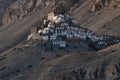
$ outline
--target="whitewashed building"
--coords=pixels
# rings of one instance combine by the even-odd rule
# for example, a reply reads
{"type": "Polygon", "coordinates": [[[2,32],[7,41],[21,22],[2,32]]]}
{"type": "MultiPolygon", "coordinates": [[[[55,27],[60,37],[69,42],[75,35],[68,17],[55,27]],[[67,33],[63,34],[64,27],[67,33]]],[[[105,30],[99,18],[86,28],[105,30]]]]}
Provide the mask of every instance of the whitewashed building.
{"type": "MultiPolygon", "coordinates": [[[[60,47],[65,47],[67,42],[65,39],[61,40],[57,39],[59,35],[60,36],[66,36],[66,39],[71,39],[75,38],[73,39],[77,38],[84,39],[84,40],[88,38],[94,42],[97,42],[97,41],[112,38],[109,36],[98,36],[93,33],[92,32],[92,31],[87,29],[76,26],[72,26],[69,24],[72,24],[68,22],[70,21],[67,22],[66,20],[70,20],[73,22],[71,23],[77,25],[78,24],[77,20],[76,20],[69,15],[65,14],[65,15],[60,14],[58,15],[53,14],[55,13],[50,13],[49,15],[48,13],[48,18],[46,19],[50,20],[50,21],[47,26],[47,28],[42,29],[44,30],[39,30],[38,33],[42,35],[43,39],[43,40],[48,41],[46,40],[51,40],[53,43],[53,45],[56,45],[60,47]]],[[[104,44],[105,45],[107,44],[104,42],[99,42],[98,41],[98,45],[104,44]]],[[[47,20],[44,20],[44,24],[45,24],[47,20]]],[[[117,40],[116,42],[118,42],[117,40]]]]}
{"type": "MultiPolygon", "coordinates": [[[[44,28],[43,32],[42,30],[38,31],[40,32],[38,33],[49,34],[49,32],[53,33],[50,35],[49,36],[49,37],[45,37],[47,36],[43,37],[44,40],[48,40],[48,38],[50,38],[50,40],[54,40],[58,38],[56,37],[61,35],[62,36],[66,36],[68,38],[74,38],[72,37],[77,38],[86,39],[87,36],[91,36],[92,32],[91,34],[90,31],[86,32],[84,31],[87,31],[82,28],[77,27],[69,26],[69,23],[66,23],[64,19],[66,17],[63,15],[59,15],[53,16],[52,14],[52,17],[47,17],[50,18],[48,19],[52,21],[48,24],[48,28],[44,28]],[[58,25],[57,26],[58,23],[62,23],[58,25]]],[[[75,24],[77,24],[77,21],[74,19],[71,21],[75,24]]],[[[73,19],[71,17],[67,15],[67,18],[73,19]]]]}
{"type": "Polygon", "coordinates": [[[53,45],[56,46],[62,47],[66,47],[66,41],[62,41],[57,40],[53,41],[53,45]]]}

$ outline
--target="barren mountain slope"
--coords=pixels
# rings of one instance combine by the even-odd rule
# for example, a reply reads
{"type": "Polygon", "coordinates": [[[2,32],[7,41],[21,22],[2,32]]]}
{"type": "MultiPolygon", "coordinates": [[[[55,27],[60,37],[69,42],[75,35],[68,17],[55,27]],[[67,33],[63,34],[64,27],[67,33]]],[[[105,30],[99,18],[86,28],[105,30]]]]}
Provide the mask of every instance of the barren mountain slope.
{"type": "MultiPolygon", "coordinates": [[[[64,50],[48,52],[45,52],[41,42],[36,40],[28,41],[24,41],[27,37],[29,33],[29,28],[34,25],[38,22],[50,11],[57,5],[57,1],[58,0],[45,0],[48,1],[44,3],[43,4],[44,0],[10,0],[10,6],[12,9],[7,8],[3,7],[3,3],[1,8],[0,9],[0,14],[4,24],[11,23],[11,22],[15,22],[15,23],[0,27],[0,80],[119,80],[120,78],[120,44],[117,44],[97,52],[93,51],[87,51],[82,48],[78,50],[74,50],[68,51],[64,50]],[[4,9],[6,13],[3,17],[4,9]],[[43,8],[47,6],[47,9],[43,8]],[[20,22],[16,20],[21,20],[21,22],[20,22]],[[8,15],[11,13],[11,16],[8,15]],[[24,9],[20,9],[23,8],[24,6],[24,9]]],[[[88,28],[99,34],[120,35],[120,11],[119,4],[118,0],[81,0],[84,1],[78,0],[59,0],[60,2],[63,1],[70,9],[71,7],[70,11],[79,22],[80,25],[86,28],[88,28]],[[66,3],[70,2],[70,5],[66,4],[66,3]]],[[[7,2],[9,0],[3,0],[7,2]]]]}
{"type": "Polygon", "coordinates": [[[119,80],[120,78],[119,74],[120,74],[119,70],[120,64],[119,59],[120,61],[119,56],[120,56],[119,52],[115,52],[117,53],[109,53],[108,55],[108,53],[86,54],[81,54],[65,56],[61,58],[56,59],[49,62],[45,63],[45,65],[44,65],[38,69],[33,71],[34,72],[31,72],[31,75],[33,75],[32,73],[35,73],[35,77],[31,78],[31,80],[33,79],[40,80],[83,80],[81,79],[86,80],[115,80],[113,79],[119,80]]]}
{"type": "MultiPolygon", "coordinates": [[[[103,6],[98,10],[94,12],[91,12],[91,6],[93,5],[94,1],[94,0],[88,0],[86,1],[80,6],[76,8],[73,12],[74,15],[76,19],[78,19],[80,25],[83,25],[81,26],[86,27],[92,30],[97,33],[102,34],[100,33],[104,34],[115,35],[119,35],[120,33],[119,34],[120,30],[119,27],[120,25],[119,20],[120,12],[120,8],[117,8],[113,6],[108,6],[110,5],[106,6],[103,6]]],[[[97,1],[108,1],[106,0],[95,0],[97,1]]],[[[114,0],[112,1],[115,2],[114,0]]]]}
{"type": "Polygon", "coordinates": [[[105,52],[106,51],[111,52],[115,52],[120,49],[120,43],[114,45],[104,49],[99,51],[100,52],[105,52]]]}
{"type": "Polygon", "coordinates": [[[13,3],[12,1],[7,1],[11,3],[12,2],[12,4],[11,4],[7,7],[4,6],[5,4],[2,3],[7,2],[6,0],[5,1],[1,1],[1,4],[3,4],[2,6],[5,7],[4,10],[3,14],[4,14],[2,18],[2,22],[0,23],[7,24],[13,23],[17,21],[21,21],[28,16],[30,16],[30,15],[35,13],[41,9],[47,7],[51,7],[51,9],[59,3],[63,3],[67,5],[66,6],[70,7],[74,5],[77,1],[81,1],[80,2],[84,0],[69,0],[71,1],[67,0],[61,0],[63,1],[55,0],[13,0],[13,3]]]}
{"type": "Polygon", "coordinates": [[[42,48],[44,48],[39,46],[41,45],[40,43],[38,44],[39,41],[33,41],[28,42],[25,42],[21,45],[12,49],[8,52],[5,52],[5,53],[0,56],[2,56],[1,58],[0,73],[1,71],[0,78],[3,80],[82,80],[80,79],[87,80],[119,80],[120,76],[120,57],[119,59],[120,53],[119,55],[120,51],[118,48],[116,51],[117,52],[108,51],[110,52],[85,52],[83,51],[79,53],[73,52],[67,53],[69,54],[64,55],[63,52],[58,53],[54,52],[45,53],[42,48]]]}
{"type": "MultiPolygon", "coordinates": [[[[15,75],[22,73],[26,71],[32,70],[37,68],[37,67],[41,66],[46,62],[56,58],[63,57],[61,56],[67,55],[79,53],[84,53],[82,52],[86,53],[87,51],[82,48],[81,48],[77,50],[70,50],[68,53],[68,50],[60,50],[56,52],[57,51],[49,51],[49,52],[44,50],[45,47],[44,46],[42,42],[38,40],[29,40],[31,41],[26,41],[15,47],[10,50],[7,51],[2,54],[0,54],[0,79],[8,78],[10,77],[14,78],[15,75]]],[[[5,79],[8,80],[10,79],[5,79]]],[[[27,80],[29,80],[28,78],[27,80]]]]}

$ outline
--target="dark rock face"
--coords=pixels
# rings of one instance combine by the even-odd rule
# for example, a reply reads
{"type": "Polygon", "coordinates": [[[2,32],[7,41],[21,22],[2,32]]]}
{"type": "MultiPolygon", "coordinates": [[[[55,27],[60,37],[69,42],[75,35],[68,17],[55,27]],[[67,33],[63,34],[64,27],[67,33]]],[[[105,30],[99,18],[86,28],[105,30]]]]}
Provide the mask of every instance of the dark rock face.
{"type": "Polygon", "coordinates": [[[3,24],[7,24],[14,23],[16,21],[21,21],[31,13],[35,13],[37,9],[38,10],[45,4],[42,4],[41,0],[28,0],[20,1],[22,0],[18,0],[14,2],[10,5],[10,8],[6,8],[5,11],[4,18],[3,16],[2,22],[3,24]]]}
{"type": "Polygon", "coordinates": [[[0,16],[1,14],[0,19],[1,17],[0,23],[3,24],[8,24],[13,23],[17,21],[21,21],[27,17],[28,16],[33,14],[42,9],[46,7],[49,7],[52,11],[52,7],[53,9],[56,5],[60,4],[64,4],[66,6],[67,10],[68,10],[78,2],[80,1],[80,2],[84,0],[59,0],[61,1],[57,0],[23,0],[25,1],[17,0],[12,0],[8,1],[4,0],[6,1],[0,1],[0,4],[2,4],[2,7],[0,7],[1,8],[0,11],[0,16]]]}
{"type": "Polygon", "coordinates": [[[10,4],[9,5],[9,6],[4,8],[5,11],[1,13],[4,14],[2,19],[1,22],[1,23],[6,24],[14,23],[16,21],[21,21],[27,17],[28,16],[34,13],[35,13],[40,10],[46,7],[47,7],[51,8],[52,11],[52,8],[59,4],[60,4],[60,3],[65,5],[68,9],[72,6],[79,1],[82,1],[80,0],[60,0],[62,1],[56,0],[23,0],[25,1],[18,0],[9,1],[12,3],[10,4]]]}
{"type": "Polygon", "coordinates": [[[118,0],[95,0],[91,7],[90,11],[94,12],[100,10],[105,7],[109,7],[120,8],[120,1],[118,0]]]}
{"type": "Polygon", "coordinates": [[[90,70],[82,68],[78,70],[69,72],[70,73],[65,73],[64,75],[60,76],[56,79],[54,80],[119,80],[120,78],[120,64],[115,64],[113,65],[112,65],[104,67],[100,67],[93,70],[92,69],[90,70]]]}
{"type": "Polygon", "coordinates": [[[63,0],[63,3],[70,7],[72,6],[79,1],[81,0],[63,0]]]}
{"type": "MultiPolygon", "coordinates": [[[[17,0],[12,0],[8,1],[4,0],[6,1],[0,1],[2,5],[3,7],[4,5],[4,13],[2,9],[1,8],[1,13],[0,15],[4,15],[3,16],[1,19],[3,20],[0,20],[1,22],[1,24],[8,24],[13,23],[17,21],[21,21],[28,16],[40,10],[41,9],[45,8],[43,7],[48,7],[48,5],[51,9],[52,11],[52,8],[61,3],[64,4],[65,4],[65,6],[69,9],[67,10],[71,10],[72,7],[72,10],[76,9],[76,5],[77,6],[86,0],[60,0],[62,1],[56,0],[23,0],[25,1],[17,0]]],[[[93,12],[103,9],[105,7],[112,7],[119,8],[120,6],[120,1],[116,0],[95,0],[91,6],[90,7],[90,11],[93,12]]]]}

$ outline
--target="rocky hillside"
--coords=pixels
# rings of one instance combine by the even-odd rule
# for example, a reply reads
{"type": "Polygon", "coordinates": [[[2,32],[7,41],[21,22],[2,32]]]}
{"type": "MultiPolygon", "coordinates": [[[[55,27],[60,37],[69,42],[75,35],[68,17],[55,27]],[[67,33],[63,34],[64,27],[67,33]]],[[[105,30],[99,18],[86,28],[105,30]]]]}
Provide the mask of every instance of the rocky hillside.
{"type": "Polygon", "coordinates": [[[3,18],[2,19],[2,23],[5,24],[9,24],[14,22],[18,20],[21,21],[22,20],[31,13],[37,12],[35,11],[38,10],[42,8],[43,6],[44,8],[45,2],[44,4],[42,0],[15,0],[11,5],[10,3],[10,7],[6,7],[5,9],[5,13],[3,18]]]}
{"type": "Polygon", "coordinates": [[[95,12],[103,9],[107,7],[108,9],[108,7],[115,8],[119,8],[120,6],[120,1],[118,0],[93,0],[89,2],[89,0],[88,1],[84,0],[64,0],[60,1],[54,0],[23,0],[25,1],[21,0],[11,0],[7,1],[9,0],[5,1],[7,0],[1,1],[3,0],[0,1],[2,5],[0,5],[1,7],[0,6],[1,10],[0,8],[0,14],[4,16],[2,17],[1,15],[1,24],[8,24],[13,23],[17,21],[21,21],[28,16],[32,14],[33,14],[41,9],[49,6],[51,9],[55,7],[56,5],[60,3],[64,3],[70,11],[74,12],[72,11],[74,11],[80,7],[81,7],[82,2],[84,6],[85,5],[87,4],[85,3],[90,2],[88,3],[90,4],[85,7],[89,6],[88,8],[90,12],[95,12]]]}
{"type": "Polygon", "coordinates": [[[71,1],[67,0],[61,0],[63,1],[55,0],[14,0],[8,1],[12,4],[9,4],[9,7],[7,1],[3,1],[1,0],[1,3],[5,3],[7,6],[2,5],[3,8],[4,6],[4,11],[3,13],[1,8],[1,14],[4,14],[1,22],[3,24],[7,24],[14,23],[16,21],[20,21],[27,17],[28,16],[35,13],[36,12],[42,9],[42,8],[49,7],[50,7],[52,11],[52,8],[56,6],[57,4],[62,3],[63,3],[69,8],[74,5],[77,1],[80,1],[78,0],[69,0],[71,1]]]}
{"type": "Polygon", "coordinates": [[[79,6],[75,5],[78,7],[73,8],[73,11],[72,12],[75,17],[79,22],[80,25],[84,27],[88,28],[92,30],[96,33],[100,34],[102,33],[112,35],[119,35],[120,29],[119,30],[120,22],[119,24],[120,8],[118,7],[116,7],[108,5],[109,6],[104,5],[106,6],[103,6],[104,3],[107,3],[107,1],[111,1],[110,2],[109,4],[114,2],[114,6],[117,3],[117,6],[119,5],[119,3],[115,1],[119,1],[117,0],[88,0],[84,2],[79,6]],[[97,7],[99,6],[94,7],[94,9],[92,12],[92,8],[90,8],[96,5],[98,5],[99,4],[102,6],[98,9],[97,7]]]}
{"type": "MultiPolygon", "coordinates": [[[[118,43],[117,47],[119,47],[108,51],[109,48],[106,49],[102,51],[97,52],[91,51],[88,52],[82,49],[76,50],[69,50],[71,51],[65,50],[61,50],[56,53],[57,52],[50,52],[44,51],[44,49],[43,45],[40,41],[36,40],[29,41],[25,42],[14,48],[0,55],[0,79],[3,80],[119,80],[120,78],[120,57],[119,59],[120,53],[119,49],[120,45],[118,43]]],[[[114,47],[115,46],[111,46],[110,48],[114,47]]]]}
{"type": "Polygon", "coordinates": [[[120,1],[118,0],[95,0],[92,5],[90,11],[93,12],[98,11],[106,7],[109,7],[120,8],[120,1]]]}
{"type": "Polygon", "coordinates": [[[118,0],[63,0],[59,1],[55,0],[22,0],[11,0],[7,1],[5,0],[3,1],[1,0],[1,4],[2,4],[0,8],[0,24],[8,24],[13,23],[17,21],[19,21],[19,22],[23,20],[37,12],[44,8],[49,7],[49,11],[50,10],[52,11],[58,4],[62,3],[66,6],[67,10],[74,14],[73,15],[78,19],[80,25],[83,25],[81,26],[86,27],[93,30],[94,31],[98,33],[101,33],[101,30],[104,33],[114,35],[112,34],[110,33],[114,31],[115,29],[116,31],[117,32],[113,34],[116,35],[118,35],[120,31],[118,30],[119,22],[120,8],[119,10],[120,5],[120,1],[118,0]],[[111,25],[109,24],[112,22],[114,22],[114,19],[115,21],[116,22],[111,25]],[[109,25],[110,25],[110,27],[108,27],[109,25]],[[105,27],[104,29],[102,28],[105,27]],[[107,33],[106,31],[107,29],[107,33]]]}
{"type": "Polygon", "coordinates": [[[36,23],[43,19],[43,17],[47,15],[46,14],[54,9],[59,4],[63,3],[63,4],[68,11],[69,12],[78,20],[80,26],[87,28],[98,34],[102,34],[115,35],[115,36],[120,35],[120,5],[119,0],[0,0],[0,25],[3,25],[0,29],[0,80],[120,80],[120,44],[118,44],[114,45],[102,50],[98,51],[91,51],[85,50],[82,48],[74,50],[70,50],[64,49],[66,50],[52,51],[48,52],[44,50],[44,44],[42,44],[40,40],[35,40],[25,41],[29,33],[29,30],[31,26],[36,25],[36,23]],[[6,27],[5,24],[6,24],[8,25],[6,27]],[[9,23],[14,23],[12,24],[9,23]]]}

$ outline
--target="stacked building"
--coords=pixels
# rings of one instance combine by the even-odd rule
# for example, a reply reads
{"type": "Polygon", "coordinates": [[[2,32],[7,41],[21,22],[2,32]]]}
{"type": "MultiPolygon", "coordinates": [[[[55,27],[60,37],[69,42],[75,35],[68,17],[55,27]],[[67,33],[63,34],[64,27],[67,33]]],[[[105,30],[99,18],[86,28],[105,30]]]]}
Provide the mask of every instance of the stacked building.
{"type": "Polygon", "coordinates": [[[54,14],[53,12],[49,14],[48,15],[46,19],[45,19],[43,23],[44,25],[44,29],[40,29],[38,32],[42,38],[42,40],[48,42],[52,43],[52,46],[65,47],[66,47],[67,43],[67,40],[77,39],[82,40],[89,40],[93,43],[94,43],[99,46],[104,45],[104,46],[108,46],[108,42],[105,40],[110,40],[108,39],[112,40],[112,39],[116,42],[113,43],[117,43],[120,42],[120,39],[118,38],[117,38],[114,40],[114,37],[110,36],[100,35],[102,36],[95,35],[94,32],[93,34],[91,30],[83,28],[79,26],[77,21],[69,14],[54,14]]]}
{"type": "Polygon", "coordinates": [[[49,15],[48,13],[48,17],[45,21],[44,19],[44,25],[48,24],[47,25],[43,30],[39,30],[38,33],[43,37],[41,38],[45,41],[52,41],[53,45],[57,45],[61,47],[66,47],[67,39],[71,39],[76,38],[86,39],[86,36],[89,36],[89,38],[92,34],[93,33],[89,30],[80,28],[77,24],[77,21],[69,15],[67,14],[63,15],[61,14],[55,15],[54,13],[50,13],[49,15]]]}

